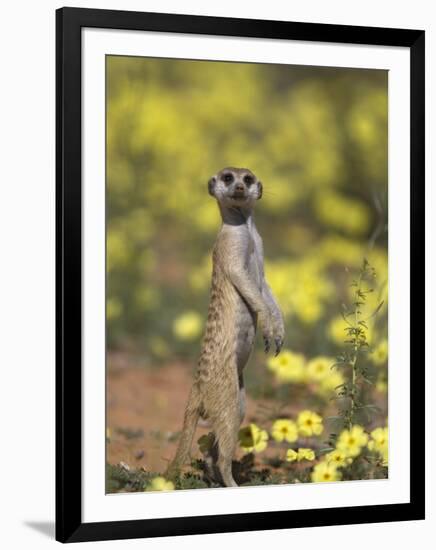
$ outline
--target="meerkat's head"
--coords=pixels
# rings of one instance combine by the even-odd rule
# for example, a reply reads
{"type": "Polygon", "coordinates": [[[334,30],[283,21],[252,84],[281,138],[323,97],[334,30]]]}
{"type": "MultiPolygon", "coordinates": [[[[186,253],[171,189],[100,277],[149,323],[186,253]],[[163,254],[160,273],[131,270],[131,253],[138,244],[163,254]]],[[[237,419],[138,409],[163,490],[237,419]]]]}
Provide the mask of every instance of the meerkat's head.
{"type": "Polygon", "coordinates": [[[208,189],[210,194],[217,199],[220,204],[227,207],[253,207],[255,202],[262,197],[262,184],[254,174],[249,169],[243,168],[238,168],[228,167],[223,169],[210,179],[208,183],[208,189]]]}

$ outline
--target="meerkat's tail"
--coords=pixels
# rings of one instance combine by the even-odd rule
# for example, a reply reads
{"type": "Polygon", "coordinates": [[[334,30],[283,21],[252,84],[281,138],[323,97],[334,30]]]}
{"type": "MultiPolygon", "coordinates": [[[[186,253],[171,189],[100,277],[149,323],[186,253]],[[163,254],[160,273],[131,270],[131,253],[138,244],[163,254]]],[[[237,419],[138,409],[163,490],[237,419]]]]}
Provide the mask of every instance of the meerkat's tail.
{"type": "Polygon", "coordinates": [[[195,432],[200,416],[201,404],[199,395],[199,391],[196,385],[194,384],[191,391],[185,413],[183,427],[177,451],[175,457],[167,469],[166,476],[169,479],[174,478],[178,473],[181,467],[188,462],[195,432]]]}

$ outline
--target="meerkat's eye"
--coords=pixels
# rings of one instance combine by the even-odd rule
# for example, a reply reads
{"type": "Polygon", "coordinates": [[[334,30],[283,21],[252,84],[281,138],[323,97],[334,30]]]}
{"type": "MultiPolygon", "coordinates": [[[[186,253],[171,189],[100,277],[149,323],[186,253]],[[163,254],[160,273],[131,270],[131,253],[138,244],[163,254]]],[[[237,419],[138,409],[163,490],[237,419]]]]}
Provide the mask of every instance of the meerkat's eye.
{"type": "Polygon", "coordinates": [[[254,183],[254,180],[253,176],[247,174],[247,175],[244,176],[243,180],[245,184],[250,185],[254,183]]]}
{"type": "Polygon", "coordinates": [[[234,181],[234,177],[232,173],[227,173],[223,175],[222,178],[223,181],[228,184],[232,183],[234,181]]]}

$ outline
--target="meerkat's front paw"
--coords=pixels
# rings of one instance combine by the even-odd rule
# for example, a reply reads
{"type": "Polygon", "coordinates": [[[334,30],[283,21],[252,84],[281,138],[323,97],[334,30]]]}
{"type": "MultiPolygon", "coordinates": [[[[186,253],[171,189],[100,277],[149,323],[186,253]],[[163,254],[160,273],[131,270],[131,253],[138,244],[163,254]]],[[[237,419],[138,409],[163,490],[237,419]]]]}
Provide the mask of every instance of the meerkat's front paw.
{"type": "Polygon", "coordinates": [[[271,348],[271,345],[273,341],[273,333],[271,332],[265,333],[267,332],[263,332],[264,350],[266,354],[268,354],[271,348]]]}
{"type": "Polygon", "coordinates": [[[281,318],[279,319],[275,319],[273,326],[274,337],[275,349],[275,356],[277,356],[280,352],[283,346],[284,340],[284,324],[282,319],[281,318]]]}
{"type": "Polygon", "coordinates": [[[258,320],[261,328],[264,345],[264,350],[266,354],[270,351],[271,345],[274,339],[273,321],[272,316],[264,313],[258,313],[258,320]]]}
{"type": "Polygon", "coordinates": [[[280,352],[282,348],[283,344],[283,339],[280,337],[276,337],[275,340],[275,346],[276,350],[274,355],[277,356],[280,352]]]}
{"type": "Polygon", "coordinates": [[[282,317],[276,316],[273,312],[268,314],[260,314],[258,318],[262,331],[265,353],[268,353],[274,344],[275,349],[275,357],[279,354],[282,348],[284,340],[284,325],[282,317]]]}

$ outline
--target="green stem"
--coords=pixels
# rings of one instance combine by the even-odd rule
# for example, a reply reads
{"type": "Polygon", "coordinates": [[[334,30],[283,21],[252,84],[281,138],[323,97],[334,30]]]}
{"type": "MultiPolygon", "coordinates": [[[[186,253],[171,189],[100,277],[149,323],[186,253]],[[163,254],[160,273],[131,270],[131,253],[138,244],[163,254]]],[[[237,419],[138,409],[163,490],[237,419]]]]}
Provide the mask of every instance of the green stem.
{"type": "Polygon", "coordinates": [[[349,429],[351,430],[353,424],[353,420],[355,412],[355,397],[356,385],[357,373],[356,366],[359,346],[358,333],[359,326],[358,321],[359,321],[358,314],[358,307],[360,307],[355,304],[361,300],[360,295],[361,284],[363,276],[363,269],[359,275],[357,288],[355,292],[354,327],[355,331],[354,335],[353,350],[354,351],[353,358],[351,365],[352,369],[352,376],[351,387],[350,402],[349,425],[349,429]]]}

